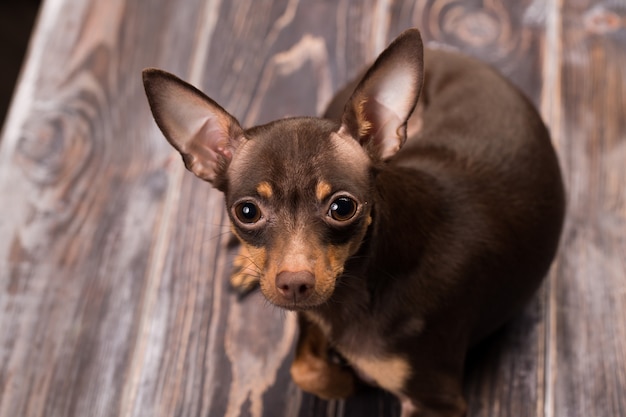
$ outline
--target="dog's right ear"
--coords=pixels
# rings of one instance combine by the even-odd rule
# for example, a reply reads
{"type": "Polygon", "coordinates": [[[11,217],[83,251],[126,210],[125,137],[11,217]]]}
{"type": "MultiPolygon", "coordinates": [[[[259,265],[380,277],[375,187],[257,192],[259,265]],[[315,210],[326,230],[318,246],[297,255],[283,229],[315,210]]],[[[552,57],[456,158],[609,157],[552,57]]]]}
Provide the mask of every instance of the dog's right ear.
{"type": "Polygon", "coordinates": [[[340,132],[357,139],[373,160],[386,160],[395,154],[407,140],[407,122],[416,105],[423,84],[423,45],[418,29],[409,29],[396,38],[380,55],[361,80],[345,107],[340,132]]]}
{"type": "Polygon", "coordinates": [[[233,152],[243,138],[243,130],[237,120],[220,106],[196,88],[171,74],[157,69],[145,69],[142,74],[145,89],[149,104],[156,122],[168,141],[182,156],[186,167],[198,177],[214,184],[217,177],[224,173],[233,156],[233,152]]]}

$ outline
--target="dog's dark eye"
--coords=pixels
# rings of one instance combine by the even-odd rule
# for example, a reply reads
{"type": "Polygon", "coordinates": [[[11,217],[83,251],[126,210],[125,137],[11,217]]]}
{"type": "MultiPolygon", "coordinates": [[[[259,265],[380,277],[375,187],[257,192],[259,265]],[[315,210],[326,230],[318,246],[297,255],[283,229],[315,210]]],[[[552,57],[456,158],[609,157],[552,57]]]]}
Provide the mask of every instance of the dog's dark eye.
{"type": "Polygon", "coordinates": [[[346,197],[339,197],[333,201],[330,205],[328,215],[334,220],[343,222],[351,219],[355,214],[357,210],[357,205],[355,201],[350,198],[346,197]]]}
{"type": "Polygon", "coordinates": [[[249,224],[256,223],[261,217],[261,211],[257,205],[252,202],[248,202],[239,203],[235,208],[235,214],[239,221],[243,223],[249,224]]]}

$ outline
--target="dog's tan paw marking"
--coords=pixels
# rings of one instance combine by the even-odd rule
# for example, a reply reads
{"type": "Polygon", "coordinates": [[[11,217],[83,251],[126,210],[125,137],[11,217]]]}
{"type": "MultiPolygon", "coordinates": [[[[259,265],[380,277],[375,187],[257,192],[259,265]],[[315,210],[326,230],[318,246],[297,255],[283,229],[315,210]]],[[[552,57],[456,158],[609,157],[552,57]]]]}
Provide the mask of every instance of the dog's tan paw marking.
{"type": "Polygon", "coordinates": [[[256,275],[251,275],[240,270],[241,271],[233,271],[230,278],[230,282],[233,289],[240,294],[244,295],[253,290],[258,286],[259,280],[256,275]]]}
{"type": "Polygon", "coordinates": [[[230,277],[230,283],[232,288],[241,295],[245,295],[255,289],[259,283],[259,277],[255,266],[250,257],[247,249],[245,245],[242,245],[238,253],[233,262],[233,270],[230,277]]]}

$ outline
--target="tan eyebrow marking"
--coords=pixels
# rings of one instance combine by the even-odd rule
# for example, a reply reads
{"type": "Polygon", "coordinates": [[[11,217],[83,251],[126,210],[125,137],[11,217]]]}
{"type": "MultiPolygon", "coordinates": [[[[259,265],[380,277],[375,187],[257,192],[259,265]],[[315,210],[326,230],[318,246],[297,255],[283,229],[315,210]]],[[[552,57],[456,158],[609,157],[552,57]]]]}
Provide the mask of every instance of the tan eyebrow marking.
{"type": "Polygon", "coordinates": [[[317,183],[316,188],[316,196],[318,200],[318,201],[322,201],[331,193],[332,189],[330,185],[326,182],[322,180],[317,183]]]}
{"type": "Polygon", "coordinates": [[[268,199],[272,197],[273,193],[272,187],[271,186],[268,182],[264,181],[257,185],[256,190],[260,196],[268,199]]]}

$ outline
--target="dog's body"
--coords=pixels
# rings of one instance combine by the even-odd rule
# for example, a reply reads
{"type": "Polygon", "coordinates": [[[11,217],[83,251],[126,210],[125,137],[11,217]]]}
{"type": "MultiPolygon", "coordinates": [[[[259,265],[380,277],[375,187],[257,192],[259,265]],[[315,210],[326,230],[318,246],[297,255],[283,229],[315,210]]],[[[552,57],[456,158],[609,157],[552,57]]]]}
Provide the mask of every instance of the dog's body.
{"type": "Polygon", "coordinates": [[[350,86],[336,96],[324,118],[292,118],[245,130],[218,105],[175,77],[151,69],[144,74],[148,95],[156,120],[170,142],[181,152],[188,168],[224,192],[234,232],[244,244],[233,281],[244,288],[258,281],[265,296],[276,305],[299,312],[301,332],[292,369],[294,380],[304,389],[325,398],[348,396],[354,388],[354,372],[328,358],[328,350],[336,350],[363,379],[389,390],[402,400],[404,416],[463,415],[465,407],[461,385],[466,350],[517,312],[536,290],[555,255],[563,219],[564,195],[558,164],[546,129],[532,106],[518,91],[489,68],[467,57],[439,51],[427,51],[424,89],[420,33],[411,29],[400,36],[380,57],[358,85],[350,86]],[[420,111],[412,113],[421,89],[420,111]]]}

